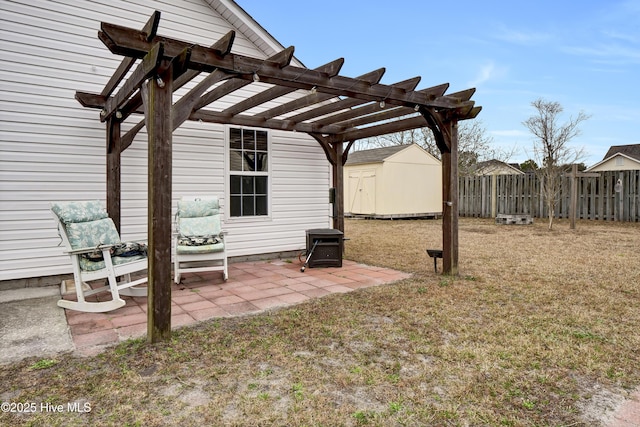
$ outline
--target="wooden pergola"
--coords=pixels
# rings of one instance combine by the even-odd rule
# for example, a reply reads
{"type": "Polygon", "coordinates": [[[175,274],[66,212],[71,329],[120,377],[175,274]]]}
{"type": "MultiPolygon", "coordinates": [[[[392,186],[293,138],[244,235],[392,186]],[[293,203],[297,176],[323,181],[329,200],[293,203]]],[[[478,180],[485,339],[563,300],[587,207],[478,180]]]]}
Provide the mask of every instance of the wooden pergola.
{"type": "Polygon", "coordinates": [[[319,143],[332,167],[335,196],[333,227],[344,232],[343,166],[354,142],[360,139],[425,127],[432,129],[441,154],[443,181],[443,273],[455,275],[458,271],[458,121],[476,117],[480,110],[471,99],[475,88],[445,95],[448,83],[416,91],[420,76],[389,85],[379,83],[385,70],[379,69],[355,78],[338,75],[344,60],[338,59],[313,70],[290,65],[294,50],[292,46],[264,60],[231,53],[235,32],[231,31],[211,46],[207,47],[157,35],[160,13],[156,11],[141,31],[103,22],[97,36],[111,52],[124,57],[101,93],[76,92],[76,99],[85,107],[100,109],[100,120],[106,123],[107,189],[107,210],[120,228],[121,182],[121,153],[130,146],[137,132],[146,126],[148,137],[148,246],[149,250],[148,291],[148,340],[152,342],[168,339],[171,331],[170,323],[172,167],[172,132],[187,120],[307,133],[319,143]],[[268,83],[268,88],[219,112],[211,108],[212,102],[256,82],[268,83]],[[205,77],[176,102],[172,103],[172,93],[202,73],[206,73],[205,77]],[[131,117],[139,117],[139,122],[122,135],[121,123],[131,117]],[[277,106],[252,114],[246,111],[274,100],[277,106]],[[295,100],[280,97],[291,93],[300,94],[295,100]]]}

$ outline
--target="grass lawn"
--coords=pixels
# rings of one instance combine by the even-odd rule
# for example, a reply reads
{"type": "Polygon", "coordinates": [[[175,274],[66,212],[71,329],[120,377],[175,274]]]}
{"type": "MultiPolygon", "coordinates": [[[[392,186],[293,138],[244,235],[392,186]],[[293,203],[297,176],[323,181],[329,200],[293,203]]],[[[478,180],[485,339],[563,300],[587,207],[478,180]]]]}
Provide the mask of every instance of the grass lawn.
{"type": "Polygon", "coordinates": [[[578,222],[577,230],[569,230],[568,222],[558,221],[549,232],[543,219],[530,226],[495,225],[491,220],[464,218],[460,220],[460,275],[454,278],[435,274],[424,249],[441,247],[441,220],[378,221],[347,220],[345,258],[415,273],[412,278],[398,283],[328,296],[288,308],[246,317],[226,318],[175,331],[170,342],[151,346],[143,340],[128,341],[91,359],[62,355],[55,360],[32,359],[0,368],[0,401],[38,404],[35,414],[0,413],[0,425],[231,426],[445,426],[594,426],[606,421],[607,410],[640,385],[640,224],[578,222]],[[64,406],[64,413],[40,411],[41,402],[64,406]],[[90,409],[88,413],[67,412],[67,403],[90,409]]]}

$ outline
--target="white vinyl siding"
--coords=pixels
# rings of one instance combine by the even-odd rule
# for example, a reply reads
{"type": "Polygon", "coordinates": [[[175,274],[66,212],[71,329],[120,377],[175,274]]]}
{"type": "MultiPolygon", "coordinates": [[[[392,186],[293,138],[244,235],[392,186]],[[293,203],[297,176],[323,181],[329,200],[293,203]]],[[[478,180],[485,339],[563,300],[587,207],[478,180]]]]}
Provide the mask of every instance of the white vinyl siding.
{"type": "MultiPolygon", "coordinates": [[[[0,116],[0,280],[27,278],[70,273],[69,258],[63,255],[49,207],[51,201],[105,199],[105,125],[99,121],[99,111],[82,107],[74,98],[76,90],[99,93],[122,60],[121,56],[111,54],[97,37],[101,21],[141,28],[155,9],[162,12],[158,34],[209,46],[233,28],[203,0],[128,0],[0,0],[0,116]]],[[[296,250],[304,247],[304,229],[329,226],[328,188],[330,180],[329,165],[320,146],[308,136],[299,133],[273,132],[271,136],[271,195],[269,222],[227,222],[229,256],[296,250]]],[[[173,137],[173,205],[182,195],[219,194],[224,209],[226,194],[224,126],[188,121],[175,131],[173,137]]],[[[147,238],[147,134],[143,129],[122,156],[122,238],[128,240],[147,238]]],[[[234,52],[263,58],[268,56],[238,31],[233,48],[234,52]]],[[[174,100],[197,84],[197,80],[177,91],[174,100]]],[[[122,123],[123,135],[139,119],[122,123]]],[[[245,92],[250,95],[259,90],[251,84],[245,92]]]]}

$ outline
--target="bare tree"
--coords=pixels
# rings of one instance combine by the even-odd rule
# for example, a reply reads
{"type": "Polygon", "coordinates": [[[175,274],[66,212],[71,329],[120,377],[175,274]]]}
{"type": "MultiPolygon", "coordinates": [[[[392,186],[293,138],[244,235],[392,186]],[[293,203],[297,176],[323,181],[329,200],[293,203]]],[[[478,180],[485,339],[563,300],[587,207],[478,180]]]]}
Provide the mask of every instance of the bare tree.
{"type": "MultiPolygon", "coordinates": [[[[471,173],[478,162],[493,159],[507,162],[513,154],[513,149],[508,152],[492,147],[493,139],[488,135],[480,120],[462,121],[458,128],[459,174],[463,175],[471,173]]],[[[416,143],[439,160],[441,155],[432,132],[429,128],[425,127],[408,131],[385,135],[364,141],[354,148],[358,149],[375,148],[416,143]]]]}
{"type": "Polygon", "coordinates": [[[534,153],[535,159],[540,166],[536,171],[541,179],[543,193],[548,210],[549,230],[551,230],[558,200],[562,171],[567,167],[584,157],[584,150],[569,146],[569,142],[580,134],[579,124],[591,117],[583,112],[578,113],[577,117],[572,117],[564,124],[559,124],[560,116],[564,108],[557,102],[552,102],[539,98],[531,103],[537,112],[522,123],[535,135],[534,146],[534,153]]]}

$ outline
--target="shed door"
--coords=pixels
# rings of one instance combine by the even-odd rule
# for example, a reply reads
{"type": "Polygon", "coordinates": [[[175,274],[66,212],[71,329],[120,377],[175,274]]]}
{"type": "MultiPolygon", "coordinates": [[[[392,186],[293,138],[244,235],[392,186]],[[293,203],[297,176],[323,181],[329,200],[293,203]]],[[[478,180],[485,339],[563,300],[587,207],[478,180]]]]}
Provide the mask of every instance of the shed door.
{"type": "Polygon", "coordinates": [[[354,171],[349,173],[349,193],[351,200],[349,200],[349,212],[353,214],[375,214],[375,170],[363,170],[361,171],[354,171]]]}

